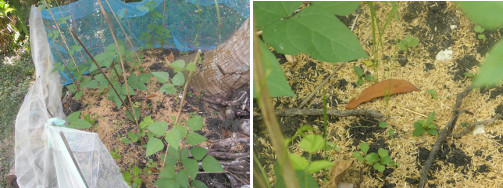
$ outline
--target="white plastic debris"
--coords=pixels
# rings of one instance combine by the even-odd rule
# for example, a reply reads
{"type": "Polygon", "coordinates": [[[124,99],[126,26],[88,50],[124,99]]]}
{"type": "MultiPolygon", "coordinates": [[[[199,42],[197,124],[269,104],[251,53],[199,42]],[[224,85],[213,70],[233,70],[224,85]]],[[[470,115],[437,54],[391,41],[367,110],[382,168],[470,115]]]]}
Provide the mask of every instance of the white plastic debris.
{"type": "Polygon", "coordinates": [[[481,124],[483,125],[476,125],[474,129],[473,130],[472,134],[475,135],[485,133],[485,125],[481,124]]]}
{"type": "Polygon", "coordinates": [[[448,49],[440,51],[436,56],[436,60],[440,61],[451,60],[452,58],[453,51],[451,47],[448,48],[448,49]]]}
{"type": "Polygon", "coordinates": [[[456,27],[457,29],[457,25],[450,25],[451,30],[455,29],[456,27]]]}

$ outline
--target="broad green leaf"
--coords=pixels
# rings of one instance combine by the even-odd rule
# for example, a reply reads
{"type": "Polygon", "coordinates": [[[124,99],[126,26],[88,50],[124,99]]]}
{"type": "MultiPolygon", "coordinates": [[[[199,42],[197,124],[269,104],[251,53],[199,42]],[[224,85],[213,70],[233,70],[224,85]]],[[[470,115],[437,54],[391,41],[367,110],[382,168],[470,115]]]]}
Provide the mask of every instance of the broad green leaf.
{"type": "Polygon", "coordinates": [[[180,158],[182,162],[183,162],[188,159],[189,152],[188,154],[188,149],[182,149],[180,153],[180,158]]]}
{"type": "Polygon", "coordinates": [[[199,160],[199,161],[203,159],[203,158],[206,154],[208,150],[204,148],[197,146],[195,147],[194,147],[190,149],[191,153],[194,158],[194,159],[199,160]]]}
{"type": "Polygon", "coordinates": [[[81,119],[78,119],[76,120],[69,125],[68,126],[68,127],[73,128],[80,129],[91,128],[92,126],[89,122],[81,119]]]}
{"type": "Polygon", "coordinates": [[[433,136],[438,135],[438,131],[435,129],[430,129],[429,128],[428,133],[433,136]]]}
{"type": "Polygon", "coordinates": [[[146,151],[146,157],[148,157],[153,154],[163,149],[164,145],[161,140],[158,139],[153,137],[148,141],[146,151]]]}
{"type": "Polygon", "coordinates": [[[85,87],[89,88],[94,89],[98,87],[98,82],[96,80],[92,80],[88,82],[85,86],[85,87]]]}
{"type": "Polygon", "coordinates": [[[207,140],[207,138],[194,132],[190,132],[187,136],[186,140],[187,144],[192,145],[197,145],[207,140]]]}
{"type": "Polygon", "coordinates": [[[132,176],[131,175],[129,171],[125,171],[123,174],[123,177],[126,182],[130,182],[132,176]]]}
{"type": "Polygon", "coordinates": [[[75,112],[74,112],[67,116],[66,121],[70,123],[74,122],[78,119],[80,119],[81,111],[77,111],[75,112]]]}
{"type": "Polygon", "coordinates": [[[168,143],[168,144],[176,150],[180,149],[179,148],[179,143],[183,136],[182,135],[177,129],[171,129],[167,134],[165,137],[165,139],[168,143]]]}
{"type": "Polygon", "coordinates": [[[316,2],[318,1],[313,1],[315,2],[312,2],[316,9],[321,12],[321,11],[332,12],[337,15],[340,16],[344,16],[354,12],[361,2],[357,1],[336,1],[332,2],[328,1],[324,2],[322,1],[316,2]]]}
{"type": "Polygon", "coordinates": [[[435,118],[435,112],[431,112],[430,114],[429,112],[427,119],[426,124],[430,124],[433,123],[433,122],[435,118]]]}
{"type": "Polygon", "coordinates": [[[174,72],[179,72],[185,68],[185,64],[184,60],[177,60],[173,62],[168,65],[173,68],[174,72]]]}
{"type": "Polygon", "coordinates": [[[169,73],[165,72],[152,72],[152,75],[156,78],[158,82],[163,83],[168,82],[170,78],[169,75],[169,73]]]}
{"type": "Polygon", "coordinates": [[[300,142],[300,147],[307,151],[307,152],[312,153],[318,151],[324,147],[325,143],[325,141],[321,135],[313,134],[308,134],[310,135],[306,135],[300,142]]]}
{"type": "Polygon", "coordinates": [[[188,63],[185,69],[186,69],[186,70],[191,72],[196,71],[196,68],[195,63],[191,62],[189,63],[188,63]]]}
{"type": "Polygon", "coordinates": [[[138,78],[139,78],[139,82],[141,83],[145,83],[151,78],[151,74],[147,73],[143,74],[140,74],[138,78]]]}
{"type": "Polygon", "coordinates": [[[308,169],[308,170],[310,173],[314,173],[327,168],[331,166],[336,165],[332,162],[321,160],[319,161],[315,161],[311,163],[308,169]]]}
{"type": "Polygon", "coordinates": [[[140,127],[142,130],[146,128],[155,122],[151,119],[151,115],[150,115],[148,116],[147,116],[144,118],[143,119],[140,123],[140,125],[139,123],[140,127]]]}
{"type": "Polygon", "coordinates": [[[368,144],[364,142],[365,143],[361,143],[359,144],[360,150],[364,153],[362,154],[366,155],[369,149],[369,145],[368,144]]]}
{"type": "Polygon", "coordinates": [[[175,179],[177,183],[183,187],[188,187],[189,180],[187,172],[185,170],[181,170],[175,175],[175,179]]]}
{"type": "Polygon", "coordinates": [[[364,159],[362,155],[361,156],[360,152],[354,152],[353,155],[354,159],[355,158],[360,162],[362,162],[364,159]]]}
{"type": "Polygon", "coordinates": [[[388,156],[388,151],[382,148],[379,148],[378,150],[378,154],[381,158],[382,157],[388,156]]]}
{"type": "Polygon", "coordinates": [[[138,133],[131,132],[127,132],[128,137],[130,138],[132,142],[137,142],[139,138],[138,133]]]}
{"type": "Polygon", "coordinates": [[[263,29],[262,26],[269,25],[293,14],[293,12],[301,6],[302,2],[300,1],[282,1],[284,2],[276,1],[267,2],[265,1],[253,1],[254,9],[254,16],[258,27],[261,31],[263,29]]]}
{"type": "Polygon", "coordinates": [[[132,142],[127,138],[124,137],[120,139],[121,142],[126,144],[130,144],[132,142]]]}
{"type": "MultiPolygon", "coordinates": [[[[500,70],[503,70],[503,40],[501,40],[495,44],[488,53],[486,57],[485,61],[480,68],[480,72],[476,75],[474,79],[474,83],[473,83],[475,87],[490,86],[494,86],[498,84],[503,79],[503,75],[500,70]]],[[[499,16],[499,18],[503,18],[503,17],[499,16]]],[[[485,3],[480,3],[483,4],[485,3]]]]}
{"type": "Polygon", "coordinates": [[[383,164],[390,164],[391,162],[391,157],[389,156],[385,156],[381,157],[380,163],[383,164]]]}
{"type": "MultiPolygon", "coordinates": [[[[134,112],[132,112],[135,118],[135,119],[139,119],[140,115],[140,111],[139,108],[135,107],[134,108],[134,112]]],[[[135,121],[129,112],[132,110],[128,107],[130,109],[125,111],[126,113],[127,118],[131,121],[135,121]]]]}
{"type": "Polygon", "coordinates": [[[257,22],[258,27],[263,31],[263,39],[280,53],[295,55],[301,53],[307,53],[312,57],[325,62],[343,62],[368,57],[368,56],[361,46],[359,41],[356,37],[334,14],[336,9],[332,9],[325,7],[329,4],[335,4],[332,6],[337,6],[335,2],[314,3],[310,6],[303,9],[298,13],[290,18],[291,12],[281,12],[285,9],[273,10],[278,7],[273,5],[280,4],[281,5],[285,3],[277,2],[273,3],[269,2],[255,3],[254,11],[255,15],[261,15],[257,22]]]}
{"type": "Polygon", "coordinates": [[[186,136],[188,132],[186,128],[182,126],[179,125],[174,128],[180,132],[182,137],[185,137],[186,136]]]}
{"type": "MultiPolygon", "coordinates": [[[[298,182],[299,188],[315,188],[319,187],[316,181],[312,176],[312,175],[307,172],[303,170],[295,170],[295,174],[298,182]]],[[[281,172],[280,171],[280,166],[277,161],[274,165],[274,170],[277,181],[276,185],[273,187],[281,188],[286,187],[284,178],[283,177],[281,172]]],[[[289,181],[289,179],[286,180],[289,181]]]]}
{"type": "MultiPolygon", "coordinates": [[[[268,49],[262,41],[260,41],[260,48],[262,55],[262,63],[263,63],[266,75],[266,81],[270,96],[270,97],[274,97],[287,96],[293,97],[297,96],[293,92],[289,84],[288,83],[281,67],[275,56],[268,49]]],[[[254,83],[253,91],[254,98],[258,98],[258,93],[262,87],[266,86],[261,83],[254,83]]]]}
{"type": "Polygon", "coordinates": [[[380,159],[378,154],[373,152],[371,153],[366,156],[365,155],[365,160],[369,163],[374,163],[379,161],[379,159],[380,159]]]}
{"type": "Polygon", "coordinates": [[[179,86],[183,86],[185,82],[185,80],[184,76],[182,72],[178,72],[172,79],[173,86],[174,85],[179,86]]]}
{"type": "Polygon", "coordinates": [[[133,187],[140,187],[142,183],[142,181],[139,177],[135,177],[133,181],[133,187]]]}
{"type": "Polygon", "coordinates": [[[176,89],[171,83],[167,83],[161,87],[159,91],[159,92],[163,93],[164,92],[167,94],[172,94],[176,93],[176,89]]]}
{"type": "Polygon", "coordinates": [[[503,26],[503,19],[502,15],[503,9],[503,2],[493,1],[495,2],[464,1],[462,2],[456,2],[468,16],[470,18],[476,23],[483,27],[487,29],[497,29],[503,26]]]}
{"type": "Polygon", "coordinates": [[[208,155],[208,156],[205,157],[202,162],[203,170],[206,172],[223,172],[223,169],[220,163],[213,157],[208,155]]]}
{"type": "Polygon", "coordinates": [[[175,174],[175,169],[174,165],[166,165],[162,170],[160,174],[159,173],[159,178],[165,178],[169,179],[174,178],[175,174]]]}
{"type": "Polygon", "coordinates": [[[415,130],[413,132],[413,136],[420,136],[424,134],[425,133],[425,129],[421,127],[417,127],[419,128],[415,128],[415,130]]]}
{"type": "Polygon", "coordinates": [[[201,130],[203,122],[203,117],[198,115],[198,116],[193,117],[188,120],[187,121],[187,126],[191,129],[189,130],[196,131],[201,130]]]}
{"type": "Polygon", "coordinates": [[[289,154],[289,158],[291,162],[292,166],[295,170],[304,170],[308,167],[309,163],[309,161],[303,157],[297,154],[289,154]]]}
{"type": "Polygon", "coordinates": [[[152,132],[155,136],[159,137],[163,136],[166,132],[166,131],[169,126],[169,124],[164,121],[159,121],[154,123],[149,126],[148,125],[148,130],[152,132]]]}
{"type": "Polygon", "coordinates": [[[353,66],[354,72],[360,77],[362,77],[364,73],[361,67],[357,66],[353,66]]]}
{"type": "Polygon", "coordinates": [[[132,173],[134,176],[138,176],[141,172],[141,169],[137,166],[134,166],[133,171],[132,169],[132,173]]]}
{"type": "Polygon", "coordinates": [[[204,183],[198,180],[195,180],[191,182],[191,186],[192,186],[196,188],[208,188],[204,183]]]}
{"type": "Polygon", "coordinates": [[[191,179],[195,179],[199,170],[199,166],[197,161],[192,159],[185,159],[187,160],[183,161],[184,167],[186,169],[187,173],[190,177],[191,179]]]}
{"type": "Polygon", "coordinates": [[[379,171],[379,172],[383,172],[385,170],[385,166],[379,163],[374,163],[373,168],[379,171]]]}
{"type": "Polygon", "coordinates": [[[160,178],[153,184],[156,186],[160,188],[174,188],[179,187],[174,178],[170,179],[164,178],[160,178]]]}

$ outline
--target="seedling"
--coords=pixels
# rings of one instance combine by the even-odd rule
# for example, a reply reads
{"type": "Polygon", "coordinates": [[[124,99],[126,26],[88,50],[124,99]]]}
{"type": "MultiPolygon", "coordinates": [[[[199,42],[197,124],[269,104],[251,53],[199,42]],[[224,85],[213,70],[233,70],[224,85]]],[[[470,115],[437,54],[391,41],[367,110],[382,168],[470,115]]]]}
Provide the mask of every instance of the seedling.
{"type": "Polygon", "coordinates": [[[374,77],[369,74],[364,74],[363,69],[358,66],[353,66],[354,71],[355,73],[358,77],[357,86],[361,86],[359,85],[363,84],[364,80],[369,81],[374,81],[375,79],[374,77]]]}
{"type": "Polygon", "coordinates": [[[396,137],[394,137],[395,133],[395,130],[393,129],[389,129],[388,132],[389,134],[392,139],[396,137]]]}
{"type": "Polygon", "coordinates": [[[142,171],[138,166],[134,165],[132,168],[133,162],[131,165],[130,163],[128,170],[127,170],[123,173],[123,177],[126,182],[134,188],[136,188],[140,187],[142,183],[142,178],[141,180],[138,176],[144,173],[142,171]],[[131,170],[132,174],[130,172],[131,170]]]}
{"type": "Polygon", "coordinates": [[[420,120],[416,121],[414,124],[414,128],[413,136],[420,136],[424,134],[426,132],[431,135],[434,136],[434,135],[438,135],[438,133],[436,125],[434,124],[433,123],[435,116],[435,112],[430,112],[432,113],[429,113],[426,121],[420,120]]]}
{"type": "Polygon", "coordinates": [[[379,127],[384,128],[386,128],[387,124],[386,122],[380,122],[379,125],[379,127]]]}
{"type": "Polygon", "coordinates": [[[435,100],[438,99],[437,94],[436,96],[436,91],[432,89],[428,89],[427,92],[431,94],[433,100],[434,98],[435,100]]]}
{"type": "Polygon", "coordinates": [[[469,72],[465,72],[464,75],[468,78],[473,78],[475,75],[473,73],[469,72]]]}
{"type": "Polygon", "coordinates": [[[369,149],[369,145],[366,143],[360,143],[360,151],[358,152],[354,152],[353,155],[359,162],[365,161],[367,164],[372,165],[374,169],[379,171],[380,172],[384,172],[386,165],[398,166],[399,164],[392,162],[388,151],[382,148],[378,148],[378,153],[373,152],[367,154],[367,153],[369,149]]]}
{"type": "Polygon", "coordinates": [[[401,51],[407,51],[411,48],[413,48],[417,46],[419,41],[417,40],[419,39],[412,37],[414,36],[408,35],[403,39],[399,41],[398,45],[401,51]]]}
{"type": "Polygon", "coordinates": [[[477,34],[477,38],[480,40],[482,40],[486,38],[485,34],[482,33],[486,30],[483,28],[479,25],[478,25],[474,27],[474,30],[477,34]]]}
{"type": "Polygon", "coordinates": [[[117,147],[116,149],[115,147],[114,151],[110,152],[111,156],[116,160],[120,158],[121,156],[117,147]]]}

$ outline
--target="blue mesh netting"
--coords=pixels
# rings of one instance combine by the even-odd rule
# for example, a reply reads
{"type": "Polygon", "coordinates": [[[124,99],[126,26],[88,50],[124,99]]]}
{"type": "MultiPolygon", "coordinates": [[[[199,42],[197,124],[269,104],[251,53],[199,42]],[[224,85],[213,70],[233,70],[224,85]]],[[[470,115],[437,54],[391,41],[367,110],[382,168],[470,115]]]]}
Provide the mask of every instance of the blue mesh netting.
{"type": "MultiPolygon", "coordinates": [[[[112,25],[118,40],[122,42],[127,49],[131,50],[125,36],[113,15],[112,10],[118,18],[127,35],[132,41],[135,50],[142,48],[176,48],[181,51],[189,51],[197,48],[205,51],[213,48],[228,38],[249,16],[249,9],[250,5],[248,0],[217,0],[220,19],[222,25],[219,33],[217,10],[214,0],[145,0],[141,2],[125,3],[121,0],[101,0],[103,6],[112,25]],[[159,27],[169,29],[169,35],[165,38],[160,36],[159,32],[155,32],[159,27]],[[201,10],[201,15],[196,11],[198,5],[201,10]],[[198,27],[199,21],[199,33],[197,33],[198,27]]],[[[67,5],[51,8],[53,18],[48,10],[41,11],[52,52],[55,62],[63,63],[72,66],[73,62],[68,51],[63,42],[63,38],[53,34],[58,33],[54,18],[61,29],[63,34],[70,49],[78,46],[69,31],[69,27],[73,30],[93,56],[105,52],[107,46],[114,44],[113,38],[106,21],[101,11],[97,0],[82,0],[67,5]]],[[[88,63],[88,56],[82,49],[74,48],[71,53],[77,65],[88,63]]],[[[60,71],[63,84],[73,83],[66,71],[60,71]]]]}

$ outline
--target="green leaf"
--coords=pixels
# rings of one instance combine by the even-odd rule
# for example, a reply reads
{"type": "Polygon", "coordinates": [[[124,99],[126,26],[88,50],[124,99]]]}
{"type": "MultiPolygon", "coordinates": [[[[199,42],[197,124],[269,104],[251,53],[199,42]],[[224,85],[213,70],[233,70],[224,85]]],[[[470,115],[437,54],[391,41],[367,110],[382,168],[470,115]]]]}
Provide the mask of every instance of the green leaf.
{"type": "Polygon", "coordinates": [[[184,76],[182,72],[178,72],[172,79],[173,86],[174,85],[179,86],[183,86],[185,82],[185,80],[184,76]]]}
{"type": "Polygon", "coordinates": [[[67,122],[72,123],[79,119],[80,119],[81,111],[77,111],[75,112],[74,112],[67,116],[66,120],[67,122]]]}
{"type": "Polygon", "coordinates": [[[186,67],[185,70],[186,68],[186,70],[191,72],[196,71],[196,67],[194,62],[189,62],[186,67]]]}
{"type": "Polygon", "coordinates": [[[83,129],[87,128],[91,128],[92,126],[89,122],[81,119],[78,119],[76,120],[69,125],[67,126],[70,128],[83,129]]]}
{"type": "Polygon", "coordinates": [[[465,1],[463,2],[456,2],[473,21],[478,24],[484,28],[489,29],[495,29],[499,28],[503,26],[503,17],[500,15],[503,11],[503,2],[496,2],[498,1],[490,2],[465,1]]]}
{"type": "Polygon", "coordinates": [[[438,135],[438,131],[435,129],[429,129],[428,131],[428,135],[429,134],[433,136],[438,135]]]}
{"type": "MultiPolygon", "coordinates": [[[[253,92],[255,93],[253,94],[254,98],[258,98],[258,92],[260,92],[260,88],[267,86],[269,93],[270,97],[274,97],[287,96],[294,97],[296,96],[293,92],[290,86],[287,81],[282,69],[281,66],[272,52],[268,50],[268,49],[262,41],[260,41],[260,53],[262,53],[262,62],[264,66],[264,70],[266,74],[266,83],[254,83],[253,92]]],[[[258,2],[253,2],[256,3],[258,2]]]]}
{"type": "Polygon", "coordinates": [[[176,126],[175,129],[179,131],[182,137],[185,137],[186,136],[188,132],[186,128],[182,126],[176,126]]]}
{"type": "Polygon", "coordinates": [[[141,169],[137,166],[134,166],[133,171],[132,169],[132,173],[134,176],[138,176],[141,172],[141,169]]]}
{"type": "Polygon", "coordinates": [[[314,0],[313,5],[317,6],[317,10],[322,11],[330,11],[339,16],[344,16],[349,14],[355,11],[355,10],[360,4],[360,2],[356,1],[347,1],[329,2],[315,1],[314,0]]]}
{"type": "Polygon", "coordinates": [[[163,149],[164,147],[164,145],[161,140],[158,139],[154,137],[148,141],[146,151],[146,157],[148,157],[153,154],[163,149]]]}
{"type": "Polygon", "coordinates": [[[188,176],[190,176],[191,179],[195,179],[199,170],[199,166],[197,161],[192,159],[185,159],[187,160],[183,161],[184,167],[186,169],[188,176]]]}
{"type": "Polygon", "coordinates": [[[355,74],[356,74],[360,77],[362,77],[364,73],[361,67],[357,66],[353,66],[353,67],[355,74]]]}
{"type": "MultiPolygon", "coordinates": [[[[170,179],[164,178],[159,178],[154,184],[154,185],[159,187],[160,188],[168,188],[179,187],[174,178],[170,179]]],[[[174,173],[173,174],[174,176],[174,173]]]]}
{"type": "Polygon", "coordinates": [[[194,180],[191,182],[191,186],[197,188],[208,188],[204,183],[198,180],[194,180]]]}
{"type": "Polygon", "coordinates": [[[433,122],[435,118],[435,112],[431,112],[430,114],[429,112],[426,122],[426,124],[430,124],[433,123],[433,122]]]}
{"type": "Polygon", "coordinates": [[[194,132],[190,132],[187,136],[186,140],[187,144],[192,145],[197,145],[207,140],[207,138],[194,132]]]}
{"type": "Polygon", "coordinates": [[[307,152],[312,153],[318,151],[324,147],[325,143],[325,141],[321,135],[313,134],[308,134],[310,135],[306,135],[300,142],[300,147],[307,151],[307,152]]]}
{"type": "Polygon", "coordinates": [[[155,122],[151,119],[151,115],[144,117],[142,121],[141,121],[139,125],[142,130],[143,130],[155,122]]]}
{"type": "Polygon", "coordinates": [[[379,161],[379,159],[380,159],[378,154],[373,152],[365,156],[365,160],[369,163],[371,164],[379,161]]]}
{"type": "Polygon", "coordinates": [[[385,156],[381,157],[380,163],[383,164],[390,164],[391,162],[391,157],[389,156],[385,156]]]}
{"type": "Polygon", "coordinates": [[[486,30],[479,25],[478,24],[475,28],[474,26],[474,31],[478,33],[481,33],[485,31],[486,30]]]}
{"type": "MultiPolygon", "coordinates": [[[[488,53],[486,57],[485,61],[480,68],[480,72],[475,76],[473,83],[475,87],[490,86],[494,86],[503,79],[503,74],[501,74],[501,70],[503,70],[503,40],[500,40],[494,45],[488,53]]],[[[502,1],[497,3],[503,3],[502,1]]],[[[485,3],[480,3],[483,4],[485,3]]]]}
{"type": "Polygon", "coordinates": [[[421,127],[417,127],[413,132],[413,136],[420,136],[424,134],[425,133],[425,129],[421,127]]]}
{"type": "Polygon", "coordinates": [[[328,161],[320,160],[319,161],[315,161],[311,163],[308,169],[308,170],[310,173],[314,173],[327,168],[336,164],[333,163],[328,161]]]}
{"type": "Polygon", "coordinates": [[[360,152],[354,152],[353,155],[354,158],[358,159],[359,162],[363,161],[364,159],[360,152]]]}
{"type": "Polygon", "coordinates": [[[98,87],[98,82],[96,80],[92,80],[86,84],[85,87],[89,88],[94,89],[98,87]]]}
{"type": "Polygon", "coordinates": [[[369,75],[365,75],[365,78],[363,78],[367,81],[374,81],[375,79],[373,76],[369,75]]]}
{"type": "Polygon", "coordinates": [[[132,142],[127,138],[124,137],[120,139],[121,142],[126,144],[130,144],[132,142]]]}
{"type": "Polygon", "coordinates": [[[378,150],[378,154],[381,158],[387,156],[388,156],[388,151],[382,148],[379,148],[378,150]]]}
{"type": "Polygon", "coordinates": [[[142,183],[142,181],[139,177],[135,177],[133,181],[133,187],[140,187],[142,183]]]}
{"type": "Polygon", "coordinates": [[[167,134],[165,137],[165,139],[171,147],[172,147],[176,150],[180,149],[179,148],[179,143],[183,136],[182,135],[177,129],[171,129],[167,134]]]}
{"type": "Polygon", "coordinates": [[[365,143],[360,143],[359,145],[360,149],[364,155],[366,155],[369,149],[369,145],[368,144],[364,142],[365,143]]]}
{"type": "Polygon", "coordinates": [[[387,125],[386,122],[379,122],[379,127],[384,128],[386,128],[387,125]]]}
{"type": "Polygon", "coordinates": [[[159,137],[163,136],[166,132],[166,131],[169,126],[169,124],[164,121],[159,121],[154,123],[149,126],[148,125],[148,130],[152,132],[155,136],[159,137]]]}
{"type": "Polygon", "coordinates": [[[123,177],[126,182],[130,182],[131,181],[131,177],[132,177],[129,171],[125,171],[123,174],[123,177]]]}
{"type": "Polygon", "coordinates": [[[301,53],[307,53],[312,57],[325,62],[344,62],[361,58],[368,57],[368,56],[361,46],[359,41],[353,33],[333,14],[338,11],[326,6],[330,4],[334,7],[338,6],[336,2],[313,3],[312,5],[303,9],[293,17],[289,18],[293,11],[289,12],[281,6],[291,5],[290,3],[278,2],[256,2],[254,5],[254,15],[262,15],[257,18],[257,26],[264,32],[262,34],[264,41],[273,46],[279,53],[295,55],[301,53]]]}
{"type": "Polygon", "coordinates": [[[172,94],[176,93],[176,89],[171,83],[167,83],[161,87],[159,91],[159,92],[163,93],[164,92],[167,94],[172,94]]]}
{"type": "Polygon", "coordinates": [[[380,172],[384,172],[385,168],[385,166],[379,163],[374,163],[373,168],[379,171],[380,172]]]}
{"type": "Polygon", "coordinates": [[[356,84],[358,85],[356,86],[359,86],[363,84],[363,80],[362,77],[359,77],[356,84]]]}
{"type": "Polygon", "coordinates": [[[175,179],[177,183],[183,187],[188,187],[188,182],[189,180],[187,172],[185,170],[181,170],[175,175],[175,179]]]}
{"type": "Polygon", "coordinates": [[[177,60],[173,62],[168,65],[173,68],[174,72],[179,72],[185,68],[185,64],[184,60],[177,60]]]}
{"type": "Polygon", "coordinates": [[[156,78],[158,82],[163,83],[168,82],[170,78],[169,75],[169,73],[165,72],[152,72],[152,75],[156,78]]]}
{"type": "Polygon", "coordinates": [[[187,126],[191,129],[189,130],[196,131],[201,130],[203,123],[203,117],[198,115],[198,116],[193,117],[188,120],[187,121],[187,126]]]}
{"type": "Polygon", "coordinates": [[[288,155],[291,162],[292,166],[295,170],[304,170],[308,167],[309,163],[309,161],[303,157],[297,154],[290,154],[288,155]]]}
{"type": "Polygon", "coordinates": [[[127,132],[128,137],[130,138],[133,143],[138,141],[139,137],[138,133],[131,132],[127,132]]]}
{"type": "Polygon", "coordinates": [[[159,175],[159,178],[165,178],[169,179],[174,178],[175,174],[175,166],[174,164],[172,165],[167,165],[164,167],[159,175]]]}
{"type": "MultiPolygon", "coordinates": [[[[135,114],[135,119],[139,119],[140,115],[140,111],[139,108],[135,107],[134,106],[134,110],[133,114],[135,114]]],[[[130,113],[128,113],[132,110],[130,109],[126,111],[126,115],[127,117],[130,121],[134,121],[134,120],[130,113]]]]}
{"type": "Polygon", "coordinates": [[[208,155],[208,156],[205,157],[202,162],[203,170],[206,172],[223,172],[223,169],[220,163],[213,157],[208,155]]]}
{"type": "Polygon", "coordinates": [[[432,98],[433,99],[437,99],[436,93],[435,90],[431,89],[428,89],[427,92],[431,94],[432,98]]]}
{"type": "Polygon", "coordinates": [[[202,160],[203,158],[206,154],[208,150],[204,148],[197,146],[194,147],[190,149],[191,153],[194,158],[194,159],[198,160],[202,160]]]}

